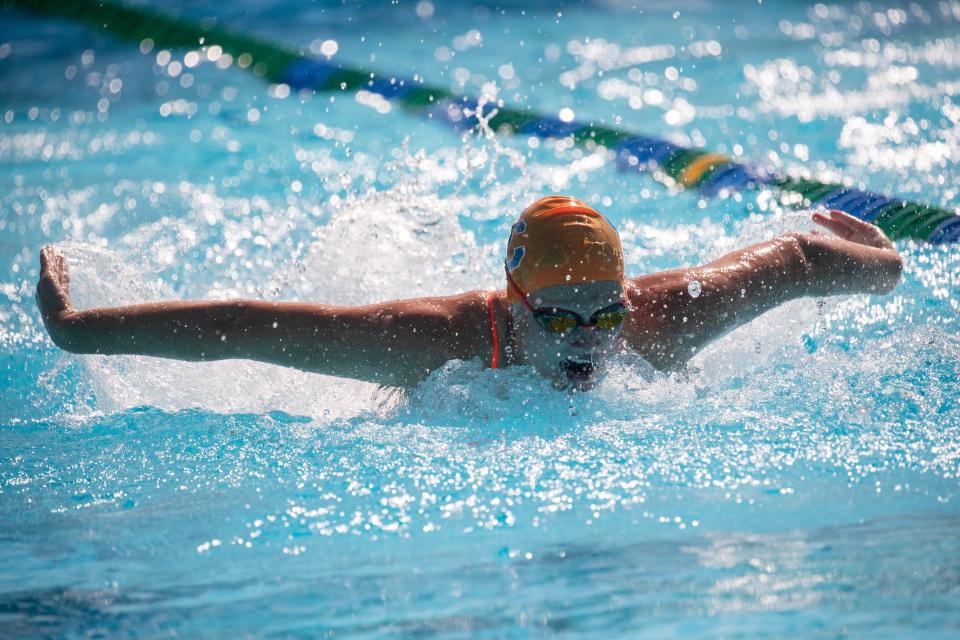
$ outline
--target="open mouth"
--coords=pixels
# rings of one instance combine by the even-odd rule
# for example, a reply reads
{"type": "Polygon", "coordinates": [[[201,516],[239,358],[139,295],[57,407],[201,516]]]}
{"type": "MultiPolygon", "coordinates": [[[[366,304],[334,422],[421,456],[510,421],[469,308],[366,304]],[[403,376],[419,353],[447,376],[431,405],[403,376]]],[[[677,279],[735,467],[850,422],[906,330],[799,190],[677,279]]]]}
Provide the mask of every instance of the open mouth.
{"type": "Polygon", "coordinates": [[[561,370],[568,381],[572,383],[582,383],[592,380],[596,369],[595,363],[590,359],[585,359],[569,358],[560,361],[559,365],[561,370]]]}

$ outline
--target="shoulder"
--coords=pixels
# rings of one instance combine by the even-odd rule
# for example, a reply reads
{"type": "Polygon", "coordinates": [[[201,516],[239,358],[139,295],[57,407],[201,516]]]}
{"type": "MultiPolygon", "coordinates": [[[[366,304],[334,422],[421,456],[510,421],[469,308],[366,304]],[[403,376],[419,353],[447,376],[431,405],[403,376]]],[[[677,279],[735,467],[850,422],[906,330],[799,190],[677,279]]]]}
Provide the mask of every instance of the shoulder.
{"type": "Polygon", "coordinates": [[[474,290],[450,297],[449,303],[452,315],[452,323],[464,336],[465,342],[474,345],[479,351],[485,351],[490,340],[491,330],[491,320],[500,325],[507,312],[504,292],[500,291],[492,291],[474,290]]]}
{"type": "Polygon", "coordinates": [[[446,347],[450,358],[467,359],[478,356],[485,357],[490,348],[491,334],[491,324],[490,319],[491,303],[487,300],[491,298],[495,321],[500,324],[505,313],[505,297],[504,293],[475,290],[447,296],[427,297],[409,301],[407,312],[414,312],[421,316],[431,318],[435,328],[444,336],[437,336],[446,347]]]}
{"type": "Polygon", "coordinates": [[[487,363],[499,356],[500,361],[505,362],[504,349],[507,345],[505,341],[510,334],[509,327],[510,312],[505,290],[489,290],[487,291],[473,291],[452,297],[451,304],[456,307],[456,320],[454,324],[459,335],[460,358],[467,358],[479,356],[487,363]]]}

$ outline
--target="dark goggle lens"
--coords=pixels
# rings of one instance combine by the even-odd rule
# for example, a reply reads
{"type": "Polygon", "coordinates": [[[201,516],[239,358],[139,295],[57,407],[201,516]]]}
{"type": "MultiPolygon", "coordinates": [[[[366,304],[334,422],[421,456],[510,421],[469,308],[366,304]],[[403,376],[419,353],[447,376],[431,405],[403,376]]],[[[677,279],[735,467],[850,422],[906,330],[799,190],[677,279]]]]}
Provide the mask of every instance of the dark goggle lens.
{"type": "Polygon", "coordinates": [[[626,310],[617,310],[602,313],[597,315],[593,318],[595,326],[600,329],[609,330],[613,329],[622,324],[626,316],[626,310]]]}
{"type": "Polygon", "coordinates": [[[576,318],[566,315],[559,315],[551,313],[549,314],[539,314],[537,317],[538,322],[548,331],[552,333],[566,333],[572,330],[577,326],[578,322],[576,318]]]}

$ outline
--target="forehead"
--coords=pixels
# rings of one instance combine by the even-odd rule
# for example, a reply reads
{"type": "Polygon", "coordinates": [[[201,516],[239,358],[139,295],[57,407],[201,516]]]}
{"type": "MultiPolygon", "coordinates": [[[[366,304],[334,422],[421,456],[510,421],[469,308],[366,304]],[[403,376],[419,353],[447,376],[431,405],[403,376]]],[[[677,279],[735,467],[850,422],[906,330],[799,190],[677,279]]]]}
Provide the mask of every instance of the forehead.
{"type": "Polygon", "coordinates": [[[594,311],[623,300],[623,282],[610,280],[588,283],[555,285],[537,290],[530,295],[528,299],[534,307],[556,307],[579,312],[586,315],[594,311]]]}

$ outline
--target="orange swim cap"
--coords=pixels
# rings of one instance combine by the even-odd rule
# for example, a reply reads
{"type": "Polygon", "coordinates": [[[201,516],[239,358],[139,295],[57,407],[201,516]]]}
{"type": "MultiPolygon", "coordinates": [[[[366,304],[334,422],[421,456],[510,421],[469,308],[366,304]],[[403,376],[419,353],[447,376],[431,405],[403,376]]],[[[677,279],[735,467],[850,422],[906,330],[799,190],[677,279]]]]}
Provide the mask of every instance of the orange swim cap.
{"type": "MultiPolygon", "coordinates": [[[[548,196],[537,201],[525,209],[513,226],[507,247],[506,266],[513,280],[527,294],[549,286],[611,280],[620,282],[624,274],[624,261],[619,236],[607,220],[598,212],[582,201],[568,196],[548,196]]],[[[508,300],[513,303],[520,302],[519,297],[512,287],[507,287],[508,300]]]]}

